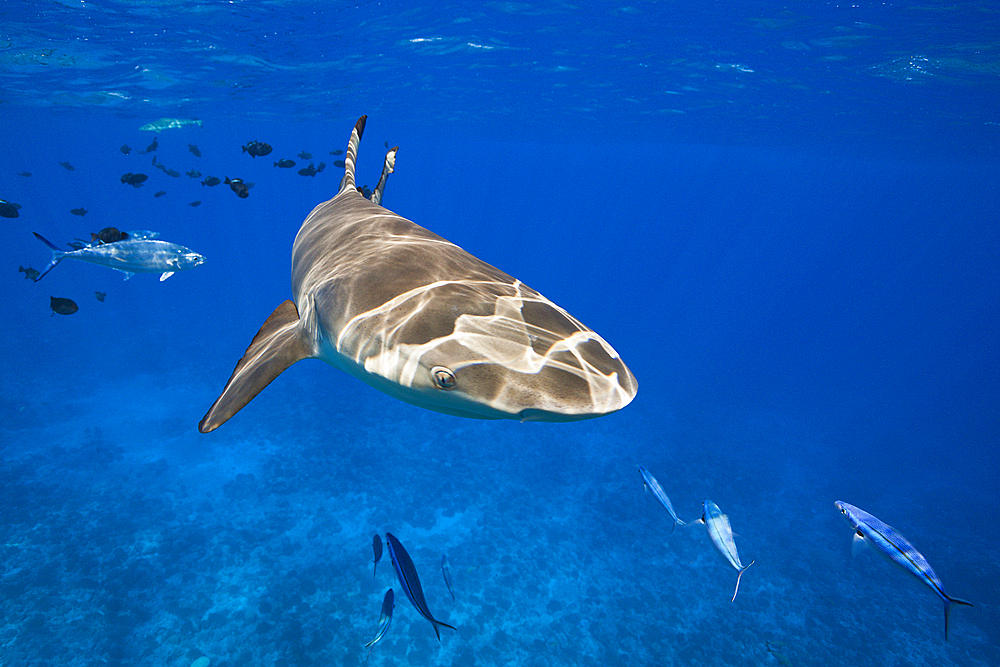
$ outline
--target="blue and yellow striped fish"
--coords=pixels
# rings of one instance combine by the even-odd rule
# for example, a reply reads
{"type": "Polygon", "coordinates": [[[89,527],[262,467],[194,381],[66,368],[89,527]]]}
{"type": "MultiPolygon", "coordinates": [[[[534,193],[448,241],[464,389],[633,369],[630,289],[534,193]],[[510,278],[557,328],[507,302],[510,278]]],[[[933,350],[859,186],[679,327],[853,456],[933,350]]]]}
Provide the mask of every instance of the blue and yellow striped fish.
{"type": "Polygon", "coordinates": [[[945,637],[947,642],[950,610],[953,604],[972,606],[969,602],[949,596],[945,591],[942,583],[923,555],[919,553],[911,543],[893,528],[867,512],[857,507],[841,501],[836,501],[835,505],[855,529],[854,545],[858,546],[862,542],[874,547],[881,554],[904,569],[933,590],[943,600],[945,616],[945,637]]]}

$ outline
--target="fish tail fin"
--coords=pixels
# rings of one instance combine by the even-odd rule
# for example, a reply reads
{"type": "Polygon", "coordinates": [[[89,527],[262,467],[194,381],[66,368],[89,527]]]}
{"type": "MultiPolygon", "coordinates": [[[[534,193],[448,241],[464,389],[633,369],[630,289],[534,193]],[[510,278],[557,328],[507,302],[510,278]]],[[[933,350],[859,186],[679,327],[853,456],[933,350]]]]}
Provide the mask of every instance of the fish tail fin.
{"type": "Polygon", "coordinates": [[[381,204],[385,186],[389,174],[393,174],[396,154],[398,150],[398,145],[389,150],[385,157],[382,174],[375,188],[372,193],[371,201],[376,204],[381,204]]]}
{"type": "Polygon", "coordinates": [[[743,573],[752,565],[753,565],[755,561],[751,561],[749,564],[741,568],[739,571],[733,598],[732,598],[731,602],[735,601],[735,597],[737,596],[741,578],[743,573]]]}
{"type": "Polygon", "coordinates": [[[446,623],[435,620],[431,620],[438,638],[439,642],[441,641],[440,634],[438,626],[443,626],[451,629],[457,632],[457,628],[446,623]]]}
{"type": "Polygon", "coordinates": [[[341,182],[339,192],[344,192],[345,189],[356,190],[355,173],[356,162],[359,143],[363,135],[367,119],[367,115],[363,115],[358,120],[352,131],[345,157],[345,174],[341,182]]]}
{"type": "Polygon", "coordinates": [[[50,248],[53,252],[52,258],[50,262],[39,274],[32,282],[38,282],[62,260],[66,254],[66,252],[60,249],[51,242],[36,232],[33,232],[34,236],[50,248]]]}
{"type": "Polygon", "coordinates": [[[285,300],[265,322],[238,363],[221,394],[198,425],[201,433],[211,432],[223,424],[247,404],[280,374],[295,362],[313,356],[312,351],[299,335],[298,325],[300,320],[295,304],[290,300],[285,300]]]}
{"type": "Polygon", "coordinates": [[[948,639],[948,635],[950,615],[951,609],[953,604],[957,604],[967,606],[974,606],[973,604],[967,601],[945,595],[944,605],[945,625],[945,634],[946,642],[948,639]]]}

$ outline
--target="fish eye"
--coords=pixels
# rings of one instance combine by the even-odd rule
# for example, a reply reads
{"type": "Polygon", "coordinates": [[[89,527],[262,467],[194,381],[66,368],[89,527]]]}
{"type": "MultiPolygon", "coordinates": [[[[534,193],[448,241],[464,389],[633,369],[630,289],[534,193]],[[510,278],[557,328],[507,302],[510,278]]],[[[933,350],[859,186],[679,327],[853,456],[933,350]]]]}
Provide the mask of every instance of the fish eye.
{"type": "Polygon", "coordinates": [[[431,369],[431,373],[435,384],[438,388],[447,390],[455,387],[457,383],[454,373],[448,368],[441,366],[436,366],[431,369]]]}

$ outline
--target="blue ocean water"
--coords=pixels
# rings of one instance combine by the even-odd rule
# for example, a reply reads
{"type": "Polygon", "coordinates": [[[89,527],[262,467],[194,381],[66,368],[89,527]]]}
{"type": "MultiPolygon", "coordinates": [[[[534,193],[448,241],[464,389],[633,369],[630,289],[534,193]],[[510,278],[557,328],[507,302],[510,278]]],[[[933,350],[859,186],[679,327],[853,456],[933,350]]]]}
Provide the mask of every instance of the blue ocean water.
{"type": "Polygon", "coordinates": [[[989,2],[695,3],[70,2],[7,2],[0,6],[0,200],[21,205],[16,218],[5,218],[0,416],[0,664],[31,666],[122,664],[363,665],[386,588],[397,590],[393,625],[367,658],[371,665],[1000,665],[1000,491],[1000,226],[1000,8],[989,2]],[[383,204],[537,289],[609,340],[639,379],[638,398],[621,412],[590,421],[558,424],[476,421],[420,410],[315,360],[295,364],[221,429],[203,436],[196,428],[264,319],[288,297],[291,244],[306,214],[336,193],[343,171],[333,165],[360,115],[369,115],[358,166],[359,183],[375,185],[387,146],[401,146],[383,204]],[[62,244],[108,227],[153,230],[206,256],[206,264],[163,281],[67,260],[35,284],[16,269],[45,267],[51,254],[30,232],[62,244]],[[927,557],[951,594],[976,605],[954,610],[946,643],[940,599],[932,591],[871,553],[851,558],[852,530],[833,505],[838,499],[860,506],[899,530],[927,557]],[[685,522],[700,518],[707,497],[729,515],[746,572],[732,602],[736,573],[715,551],[702,524],[677,528],[644,488],[637,463],[655,475],[685,522]],[[372,535],[389,531],[407,545],[434,616],[458,629],[434,631],[402,595],[386,555],[372,576],[372,535]],[[254,182],[248,198],[200,183],[209,175],[254,182]],[[202,124],[151,132],[139,128],[162,118],[199,119],[202,124]],[[73,299],[77,313],[52,315],[51,296],[73,299]],[[253,159],[240,146],[266,140],[275,152],[253,159]],[[442,554],[452,563],[454,601],[440,572],[442,554]],[[150,176],[139,189],[120,182],[126,172],[150,176]],[[310,162],[327,168],[313,177],[295,173],[310,162]]]}

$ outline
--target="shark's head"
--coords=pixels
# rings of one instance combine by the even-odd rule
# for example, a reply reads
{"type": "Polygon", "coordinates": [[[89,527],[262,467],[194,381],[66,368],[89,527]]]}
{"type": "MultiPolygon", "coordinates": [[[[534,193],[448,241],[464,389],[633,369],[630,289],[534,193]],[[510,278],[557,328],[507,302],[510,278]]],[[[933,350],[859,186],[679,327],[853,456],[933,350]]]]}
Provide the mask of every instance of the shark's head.
{"type": "Polygon", "coordinates": [[[608,342],[536,292],[518,283],[513,285],[444,281],[403,294],[376,311],[357,317],[341,334],[340,343],[347,343],[350,339],[381,342],[348,355],[359,361],[354,374],[387,393],[418,406],[448,414],[489,419],[505,418],[526,421],[571,421],[601,416],[625,407],[635,396],[638,382],[608,342]]]}

